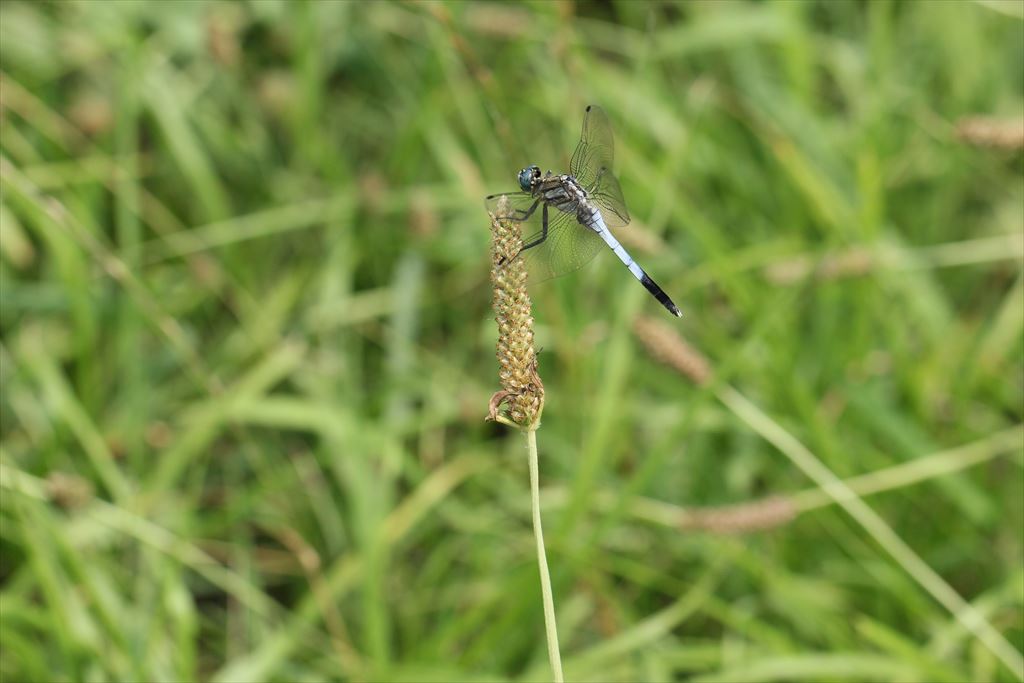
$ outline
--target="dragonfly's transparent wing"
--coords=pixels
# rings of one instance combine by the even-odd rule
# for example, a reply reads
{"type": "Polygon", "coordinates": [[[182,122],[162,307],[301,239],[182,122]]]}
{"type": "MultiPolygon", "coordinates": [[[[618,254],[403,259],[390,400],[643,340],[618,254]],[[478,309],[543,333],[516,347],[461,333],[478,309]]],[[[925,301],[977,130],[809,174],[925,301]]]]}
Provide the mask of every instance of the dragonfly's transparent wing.
{"type": "Polygon", "coordinates": [[[525,220],[525,216],[538,201],[528,193],[517,191],[490,195],[485,198],[485,206],[488,212],[499,218],[505,218],[515,220],[525,220]],[[501,202],[504,197],[505,202],[501,202]]]}
{"type": "Polygon", "coordinates": [[[570,172],[590,195],[601,210],[606,223],[610,227],[620,227],[628,224],[630,219],[619,183],[613,172],[614,152],[614,141],[610,122],[605,112],[598,106],[592,105],[587,107],[580,141],[572,157],[570,164],[570,172]]]}
{"type": "MultiPolygon", "coordinates": [[[[530,281],[539,282],[560,276],[578,269],[592,260],[605,244],[598,235],[578,222],[575,215],[562,212],[549,206],[547,237],[535,246],[525,249],[520,256],[527,265],[530,281]]],[[[536,229],[533,233],[524,232],[524,245],[528,245],[543,237],[543,206],[535,212],[541,216],[535,220],[531,219],[532,227],[536,229]]]]}
{"type": "Polygon", "coordinates": [[[577,146],[570,161],[570,173],[587,189],[594,185],[602,168],[612,169],[614,160],[614,143],[610,122],[604,110],[595,105],[589,105],[586,110],[580,142],[577,146]]]}
{"type": "Polygon", "coordinates": [[[583,120],[583,133],[569,163],[569,172],[585,187],[589,187],[593,184],[602,168],[610,170],[615,160],[615,144],[611,134],[611,124],[608,120],[608,116],[597,104],[591,104],[588,108],[583,120]]]}
{"type": "Polygon", "coordinates": [[[526,193],[511,193],[504,195],[491,195],[485,202],[489,211],[497,217],[521,222],[524,248],[518,257],[526,264],[530,283],[538,282],[557,277],[577,269],[593,259],[604,244],[603,240],[594,232],[578,223],[575,214],[566,213],[540,203],[530,212],[537,200],[526,193]],[[547,229],[545,234],[544,225],[545,214],[547,218],[547,229]]]}
{"type": "Polygon", "coordinates": [[[631,221],[618,180],[609,168],[605,168],[599,175],[593,188],[588,191],[589,196],[600,209],[607,226],[613,228],[625,226],[631,221]]]}

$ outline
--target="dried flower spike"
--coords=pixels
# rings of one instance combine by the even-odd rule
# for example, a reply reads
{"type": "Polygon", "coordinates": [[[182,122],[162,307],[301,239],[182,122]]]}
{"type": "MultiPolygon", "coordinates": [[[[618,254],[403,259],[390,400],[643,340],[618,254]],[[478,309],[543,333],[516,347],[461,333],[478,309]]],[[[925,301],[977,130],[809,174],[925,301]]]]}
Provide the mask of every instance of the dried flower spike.
{"type": "Polygon", "coordinates": [[[1024,148],[1024,121],[1017,119],[1004,119],[982,116],[976,116],[961,119],[956,126],[958,137],[963,141],[974,146],[1014,150],[1024,148]]]}
{"type": "MultiPolygon", "coordinates": [[[[491,278],[494,289],[494,307],[499,334],[496,349],[502,390],[494,394],[489,405],[489,419],[510,422],[521,427],[533,429],[538,425],[543,407],[544,388],[537,370],[537,359],[534,347],[533,319],[531,313],[531,302],[526,290],[527,271],[522,260],[516,258],[522,244],[520,223],[514,221],[498,220],[492,213],[492,263],[491,278]]],[[[507,199],[503,197],[498,206],[499,213],[507,211],[507,199]]]]}
{"type": "Polygon", "coordinates": [[[672,368],[698,385],[702,385],[708,382],[711,376],[711,368],[706,358],[682,338],[675,329],[658,320],[648,317],[642,316],[635,319],[633,325],[634,333],[653,357],[672,368]]]}
{"type": "Polygon", "coordinates": [[[685,529],[706,530],[714,533],[729,534],[739,534],[776,528],[792,521],[798,516],[799,510],[791,498],[774,496],[765,499],[746,503],[688,510],[679,525],[685,529]]]}

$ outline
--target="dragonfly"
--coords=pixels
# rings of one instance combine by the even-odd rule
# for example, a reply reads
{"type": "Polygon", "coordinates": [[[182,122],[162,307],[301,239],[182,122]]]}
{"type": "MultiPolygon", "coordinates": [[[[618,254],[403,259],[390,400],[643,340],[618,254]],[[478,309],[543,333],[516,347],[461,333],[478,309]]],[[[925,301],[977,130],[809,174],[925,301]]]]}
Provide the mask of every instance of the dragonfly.
{"type": "Polygon", "coordinates": [[[673,315],[681,317],[682,313],[673,301],[630,255],[610,229],[625,227],[630,220],[619,182],[612,170],[614,158],[614,142],[609,117],[598,105],[586,106],[581,138],[571,158],[569,174],[554,175],[549,169],[543,176],[538,165],[527,166],[518,173],[519,191],[494,194],[485,199],[486,209],[498,219],[519,222],[529,226],[530,234],[524,238],[521,249],[514,259],[523,259],[535,282],[557,277],[582,267],[604,248],[609,248],[644,287],[673,315]]]}

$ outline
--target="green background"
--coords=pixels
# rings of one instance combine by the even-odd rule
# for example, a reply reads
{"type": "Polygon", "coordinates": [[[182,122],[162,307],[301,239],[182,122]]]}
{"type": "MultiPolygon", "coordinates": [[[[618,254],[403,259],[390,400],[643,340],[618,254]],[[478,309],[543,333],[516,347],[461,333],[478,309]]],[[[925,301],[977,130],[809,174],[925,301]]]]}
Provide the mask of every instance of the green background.
{"type": "Polygon", "coordinates": [[[346,2],[3,2],[0,6],[0,288],[0,674],[4,681],[226,681],[543,680],[548,674],[522,436],[482,419],[497,383],[484,194],[515,188],[515,171],[529,163],[564,169],[588,103],[602,104],[616,128],[618,173],[634,220],[622,239],[685,313],[674,321],[608,253],[580,272],[534,288],[534,314],[547,402],[539,437],[545,520],[566,675],[570,680],[1007,681],[1023,676],[1024,277],[1022,152],[968,144],[957,131],[963,116],[995,116],[1019,126],[1024,108],[1024,6],[1020,2],[368,3],[346,2]],[[632,329],[639,315],[668,323],[710,362],[714,380],[701,388],[652,359],[632,329]],[[795,519],[763,520],[764,506],[740,509],[766,529],[683,528],[684,509],[755,503],[775,496],[795,508],[795,519]],[[836,506],[836,489],[831,472],[856,493],[836,506]]]}

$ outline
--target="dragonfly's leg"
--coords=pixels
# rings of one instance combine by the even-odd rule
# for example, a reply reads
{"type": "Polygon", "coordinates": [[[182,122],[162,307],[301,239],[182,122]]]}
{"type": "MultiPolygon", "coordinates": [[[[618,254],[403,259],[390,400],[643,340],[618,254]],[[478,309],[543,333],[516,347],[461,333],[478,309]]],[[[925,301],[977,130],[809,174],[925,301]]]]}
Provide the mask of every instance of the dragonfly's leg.
{"type": "Polygon", "coordinates": [[[548,238],[548,205],[544,204],[542,211],[542,229],[541,234],[539,237],[528,244],[522,246],[519,253],[543,243],[548,238]]]}
{"type": "MultiPolygon", "coordinates": [[[[528,210],[517,210],[511,215],[507,217],[511,221],[522,222],[528,219],[536,210],[541,201],[538,198],[528,210]]],[[[543,224],[541,237],[528,246],[533,246],[542,242],[547,237],[547,206],[545,203],[543,211],[543,224]]],[[[499,261],[499,265],[504,265],[507,260],[503,258],[499,261]]],[[[529,247],[522,247],[516,255],[516,257],[525,249],[529,247]]]]}
{"type": "Polygon", "coordinates": [[[537,199],[529,209],[527,210],[518,209],[512,212],[512,214],[508,216],[508,219],[518,222],[523,222],[530,218],[540,203],[540,199],[537,199]]]}

